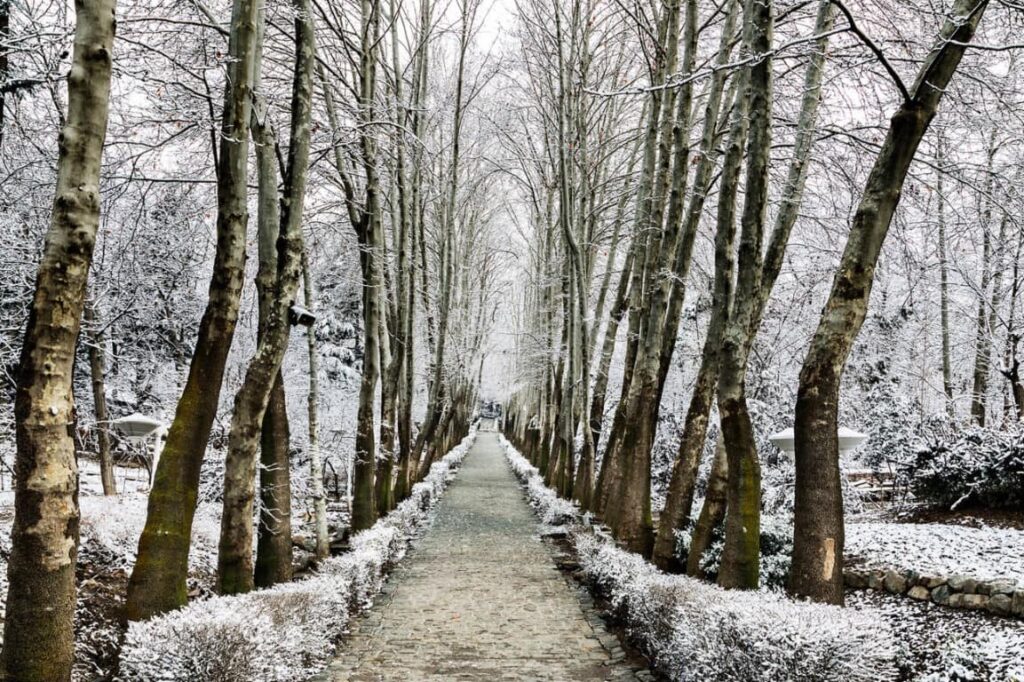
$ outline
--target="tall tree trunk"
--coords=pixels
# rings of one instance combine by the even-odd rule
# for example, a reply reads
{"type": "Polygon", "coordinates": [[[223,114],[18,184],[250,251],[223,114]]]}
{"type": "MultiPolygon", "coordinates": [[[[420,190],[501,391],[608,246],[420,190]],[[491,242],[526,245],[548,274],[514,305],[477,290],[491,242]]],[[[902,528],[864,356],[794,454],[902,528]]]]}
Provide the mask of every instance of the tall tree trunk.
{"type": "Polygon", "coordinates": [[[940,39],[926,59],[913,86],[892,119],[889,131],[869,175],[830,294],[800,374],[795,423],[796,447],[796,480],[794,546],[789,591],[796,596],[842,605],[844,532],[837,429],[840,382],[846,360],[865,318],[875,267],[912,160],[987,5],[987,0],[957,0],[941,31],[940,39]]]}
{"type": "MultiPolygon", "coordinates": [[[[289,456],[289,429],[285,394],[279,370],[263,417],[260,434],[260,508],[254,584],[260,588],[291,579],[290,481],[289,456]]],[[[258,48],[256,94],[251,125],[256,160],[258,183],[257,241],[258,245],[258,268],[256,279],[259,318],[257,334],[258,344],[264,341],[270,317],[274,312],[274,293],[278,269],[277,240],[281,233],[281,221],[276,133],[269,119],[265,100],[261,95],[262,47],[265,23],[261,21],[258,48]]]]}
{"type": "Polygon", "coordinates": [[[357,417],[351,527],[355,532],[371,527],[378,517],[376,504],[374,500],[376,465],[375,421],[374,402],[380,371],[380,294],[382,285],[378,260],[381,256],[382,237],[380,193],[376,155],[376,141],[373,137],[373,120],[375,103],[377,47],[379,36],[379,0],[361,0],[362,23],[361,36],[359,114],[362,127],[360,137],[366,181],[366,204],[357,232],[360,243],[360,259],[363,281],[364,356],[357,417]]]}
{"type": "Polygon", "coordinates": [[[937,163],[938,167],[936,181],[938,236],[938,247],[940,274],[941,357],[943,384],[947,413],[950,418],[955,418],[955,409],[951,360],[949,305],[948,263],[946,252],[946,239],[945,200],[943,182],[945,173],[944,162],[944,139],[940,132],[937,144],[937,163]]]}
{"type": "Polygon", "coordinates": [[[976,424],[984,427],[986,421],[988,384],[991,362],[991,330],[988,326],[989,289],[992,277],[992,244],[991,225],[993,198],[993,168],[995,152],[995,138],[993,132],[989,150],[983,196],[984,208],[981,213],[983,240],[982,271],[978,297],[975,336],[975,357],[972,388],[971,417],[976,424]]]}
{"type": "Polygon", "coordinates": [[[0,670],[0,678],[22,682],[46,682],[70,680],[74,649],[75,567],[79,537],[78,475],[73,435],[75,419],[72,380],[75,351],[99,221],[101,156],[107,127],[114,32],[114,1],[108,0],[76,3],[76,23],[72,67],[68,76],[68,110],[65,125],[60,134],[55,199],[23,341],[15,395],[16,444],[15,511],[8,565],[8,585],[0,670]]]}
{"type": "MultiPolygon", "coordinates": [[[[308,440],[308,452],[310,459],[310,472],[314,513],[314,529],[316,545],[315,553],[318,560],[327,558],[330,552],[325,494],[323,481],[324,475],[323,463],[319,446],[318,414],[319,394],[319,363],[316,342],[315,328],[311,325],[307,332],[307,338],[309,365],[309,386],[307,398],[308,440]]],[[[306,248],[303,248],[302,264],[304,303],[307,310],[315,310],[315,291],[306,248]]]]}
{"type": "MultiPolygon", "coordinates": [[[[314,55],[314,36],[309,0],[295,0],[295,62],[291,106],[292,113],[288,157],[282,197],[279,234],[276,240],[276,270],[271,305],[266,318],[266,324],[235,400],[225,465],[225,487],[218,560],[218,589],[223,594],[246,592],[254,588],[253,543],[253,513],[256,460],[261,428],[290,338],[289,309],[296,295],[301,274],[302,218],[309,161],[314,55]]],[[[288,564],[284,567],[285,556],[266,559],[274,567],[261,574],[261,580],[271,581],[290,574],[290,523],[287,536],[289,544],[286,551],[288,564]]],[[[274,502],[280,506],[290,490],[276,489],[274,502]]],[[[284,462],[275,462],[273,467],[288,469],[287,445],[283,453],[284,462]]],[[[274,488],[286,482],[280,476],[274,476],[274,488]]],[[[290,500],[286,506],[290,515],[290,500]]]]}
{"type": "Polygon", "coordinates": [[[187,602],[186,580],[192,524],[197,503],[200,468],[219,403],[223,374],[235,329],[244,277],[247,210],[247,179],[250,118],[260,4],[252,0],[234,0],[229,41],[229,63],[220,144],[218,183],[217,245],[207,306],[202,319],[186,383],[156,471],[148,506],[147,517],[128,588],[126,611],[129,620],[140,620],[180,607],[187,602]]]}
{"type": "Polygon", "coordinates": [[[104,495],[116,495],[116,489],[110,435],[110,427],[106,396],[105,380],[104,339],[95,309],[95,302],[87,301],[85,305],[84,314],[89,340],[87,349],[89,361],[101,474],[101,482],[104,495]]]}

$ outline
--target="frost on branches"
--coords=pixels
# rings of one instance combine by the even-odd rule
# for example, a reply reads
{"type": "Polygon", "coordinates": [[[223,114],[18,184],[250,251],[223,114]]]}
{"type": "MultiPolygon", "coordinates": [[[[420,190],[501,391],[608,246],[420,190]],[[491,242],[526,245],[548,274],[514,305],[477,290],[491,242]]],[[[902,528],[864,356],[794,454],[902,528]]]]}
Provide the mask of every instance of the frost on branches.
{"type": "Polygon", "coordinates": [[[472,433],[442,459],[433,464],[427,477],[413,487],[411,495],[371,528],[354,536],[349,553],[326,560],[311,578],[242,595],[215,597],[151,620],[130,625],[122,652],[120,679],[159,682],[202,680],[209,682],[287,682],[306,679],[324,666],[350,619],[370,606],[391,568],[405,555],[411,541],[429,519],[429,514],[471,447],[476,433],[472,433]]]}
{"type": "Polygon", "coordinates": [[[576,507],[545,486],[539,473],[503,436],[501,440],[512,470],[525,485],[532,506],[545,523],[573,524],[569,536],[586,576],[596,590],[609,599],[617,616],[623,621],[632,640],[648,655],[657,669],[671,679],[699,681],[716,679],[774,682],[780,680],[830,681],[839,680],[872,682],[897,678],[896,655],[888,628],[870,615],[831,606],[795,602],[777,593],[728,591],[692,578],[665,574],[637,555],[620,549],[605,535],[586,524],[576,507]]]}

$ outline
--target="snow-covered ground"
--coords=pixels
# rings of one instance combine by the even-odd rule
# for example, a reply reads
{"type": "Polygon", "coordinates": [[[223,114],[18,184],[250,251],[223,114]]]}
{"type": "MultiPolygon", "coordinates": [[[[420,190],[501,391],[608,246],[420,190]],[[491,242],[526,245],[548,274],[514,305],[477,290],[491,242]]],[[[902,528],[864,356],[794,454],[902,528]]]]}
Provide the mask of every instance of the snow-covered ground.
{"type": "Polygon", "coordinates": [[[1003,682],[1019,679],[1024,672],[1024,622],[992,616],[983,612],[950,609],[928,602],[871,590],[859,590],[847,593],[847,608],[856,610],[889,627],[896,645],[900,667],[900,679],[924,682],[1003,682]]]}
{"type": "MultiPolygon", "coordinates": [[[[119,623],[128,576],[134,564],[138,543],[146,518],[149,483],[146,469],[130,467],[115,467],[115,478],[118,494],[113,496],[102,495],[98,463],[83,459],[79,461],[81,527],[78,557],[79,577],[76,611],[76,655],[73,680],[105,679],[119,646],[124,627],[119,623]]],[[[195,514],[189,563],[190,567],[189,588],[199,594],[210,594],[214,581],[221,509],[219,504],[201,502],[195,514]]],[[[12,490],[0,491],[0,557],[8,556],[14,514],[12,490]]],[[[7,568],[5,559],[0,558],[0,623],[7,594],[7,568]]]]}
{"type": "Polygon", "coordinates": [[[865,522],[848,524],[846,528],[846,555],[867,567],[915,571],[923,575],[942,576],[964,574],[979,580],[1012,579],[1024,584],[1024,531],[1006,528],[969,528],[961,525],[865,522]]]}

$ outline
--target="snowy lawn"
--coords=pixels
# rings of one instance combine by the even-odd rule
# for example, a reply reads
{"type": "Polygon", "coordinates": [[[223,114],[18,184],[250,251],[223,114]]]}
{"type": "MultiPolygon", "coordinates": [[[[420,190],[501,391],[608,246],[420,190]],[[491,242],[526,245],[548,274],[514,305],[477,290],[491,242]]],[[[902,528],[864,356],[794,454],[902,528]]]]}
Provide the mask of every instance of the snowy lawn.
{"type": "Polygon", "coordinates": [[[935,576],[966,575],[979,580],[1013,579],[1024,585],[1024,531],[1006,528],[972,528],[960,525],[870,522],[848,524],[846,528],[846,554],[849,560],[868,568],[912,570],[924,575],[935,576]]]}
{"type": "Polygon", "coordinates": [[[1024,679],[1024,623],[977,612],[950,609],[934,604],[871,590],[860,590],[847,593],[847,608],[853,609],[889,626],[897,643],[901,679],[923,682],[1005,682],[1024,679]]]}

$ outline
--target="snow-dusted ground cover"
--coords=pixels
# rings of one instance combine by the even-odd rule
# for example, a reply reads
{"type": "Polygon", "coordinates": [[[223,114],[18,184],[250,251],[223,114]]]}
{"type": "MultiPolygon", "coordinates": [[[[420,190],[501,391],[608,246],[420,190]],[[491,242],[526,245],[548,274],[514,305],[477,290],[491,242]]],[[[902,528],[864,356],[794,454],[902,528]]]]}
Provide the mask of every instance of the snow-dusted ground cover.
{"type": "Polygon", "coordinates": [[[871,590],[858,590],[847,593],[847,608],[873,614],[878,620],[888,623],[896,638],[902,679],[919,682],[1024,682],[1024,622],[992,616],[983,612],[950,609],[928,602],[871,590]]]}
{"type": "Polygon", "coordinates": [[[209,682],[282,682],[305,679],[323,667],[350,618],[370,605],[391,567],[403,557],[412,539],[428,519],[430,511],[469,450],[475,436],[473,432],[432,467],[425,480],[415,485],[409,498],[371,528],[354,536],[348,553],[325,561],[313,577],[238,596],[215,597],[149,621],[130,625],[122,651],[120,679],[159,682],[202,680],[209,682]]]}
{"type": "MultiPolygon", "coordinates": [[[[83,459],[79,461],[81,522],[78,561],[80,583],[77,597],[74,680],[90,680],[103,677],[119,647],[123,628],[119,623],[127,578],[134,564],[139,537],[146,519],[148,479],[145,469],[115,466],[115,478],[119,495],[103,497],[99,476],[99,466],[95,461],[83,459]]],[[[208,593],[214,580],[219,532],[220,505],[205,503],[198,506],[194,522],[190,558],[190,586],[208,593]]],[[[9,556],[11,526],[13,522],[13,491],[4,491],[0,496],[0,557],[9,556]]],[[[0,559],[0,619],[6,602],[7,584],[6,559],[0,559]]]]}
{"type": "Polygon", "coordinates": [[[960,525],[869,522],[848,524],[846,528],[846,555],[868,568],[911,570],[923,575],[944,576],[963,574],[979,580],[1012,579],[1024,585],[1024,531],[1007,528],[972,528],[960,525]]]}
{"type": "Polygon", "coordinates": [[[621,550],[603,533],[589,527],[576,509],[544,485],[538,472],[505,438],[501,440],[514,473],[525,483],[531,503],[546,523],[573,523],[570,536],[587,578],[608,598],[633,640],[647,653],[658,670],[673,680],[734,680],[774,682],[779,680],[832,681],[878,681],[896,679],[898,673],[892,635],[885,623],[870,614],[828,606],[795,602],[778,593],[728,591],[688,577],[665,574],[635,554],[621,550]]]}

